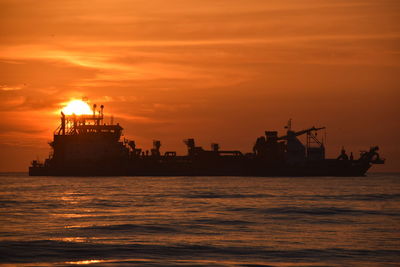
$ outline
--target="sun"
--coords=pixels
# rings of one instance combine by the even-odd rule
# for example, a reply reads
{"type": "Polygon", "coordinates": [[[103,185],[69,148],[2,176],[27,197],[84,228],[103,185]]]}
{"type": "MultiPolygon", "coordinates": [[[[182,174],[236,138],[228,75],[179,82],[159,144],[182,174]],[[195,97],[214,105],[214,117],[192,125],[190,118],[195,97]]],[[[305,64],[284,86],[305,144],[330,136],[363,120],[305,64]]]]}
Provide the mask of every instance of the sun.
{"type": "Polygon", "coordinates": [[[68,102],[66,106],[62,109],[62,112],[66,115],[70,115],[74,114],[77,115],[92,114],[93,112],[90,107],[85,101],[79,100],[73,100],[69,102],[68,102]]]}

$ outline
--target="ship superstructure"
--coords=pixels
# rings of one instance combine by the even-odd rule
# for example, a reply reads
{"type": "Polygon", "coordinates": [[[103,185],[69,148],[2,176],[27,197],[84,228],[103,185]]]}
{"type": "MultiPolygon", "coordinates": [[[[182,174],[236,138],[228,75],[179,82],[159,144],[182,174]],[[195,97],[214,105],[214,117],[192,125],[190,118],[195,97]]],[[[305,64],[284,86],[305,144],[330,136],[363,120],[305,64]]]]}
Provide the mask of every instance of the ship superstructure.
{"type": "Polygon", "coordinates": [[[66,115],[61,112],[60,125],[55,131],[53,140],[50,144],[52,151],[44,163],[33,161],[29,171],[29,175],[80,176],[102,176],[106,175],[147,176],[153,175],[168,176],[230,175],[235,176],[360,176],[365,174],[372,164],[383,164],[384,160],[380,158],[377,147],[373,147],[368,151],[363,151],[358,159],[354,159],[352,154],[348,156],[343,148],[337,159],[325,159],[325,143],[317,138],[317,133],[326,127],[313,127],[299,131],[292,131],[291,119],[286,127],[286,135],[279,136],[277,131],[266,131],[264,135],[257,138],[254,144],[252,153],[243,153],[238,150],[221,150],[219,144],[213,143],[210,150],[197,146],[193,138],[183,140],[187,147],[187,155],[180,156],[174,151],[160,152],[161,144],[160,140],[153,140],[153,149],[144,151],[136,146],[135,141],[121,138],[123,128],[118,124],[104,122],[104,108],[102,104],[99,109],[93,104],[93,115],[66,115]],[[306,135],[306,144],[302,143],[298,137],[306,135]]]}

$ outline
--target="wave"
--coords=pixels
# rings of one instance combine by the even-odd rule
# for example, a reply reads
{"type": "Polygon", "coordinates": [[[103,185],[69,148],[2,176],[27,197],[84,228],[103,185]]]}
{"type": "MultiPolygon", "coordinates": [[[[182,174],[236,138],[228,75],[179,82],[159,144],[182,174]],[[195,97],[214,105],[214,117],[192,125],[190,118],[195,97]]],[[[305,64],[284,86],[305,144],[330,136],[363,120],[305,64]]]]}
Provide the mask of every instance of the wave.
{"type": "Polygon", "coordinates": [[[197,219],[192,222],[198,223],[210,225],[224,225],[222,226],[231,225],[238,225],[242,226],[243,225],[254,224],[254,222],[239,220],[230,220],[216,219],[209,218],[205,219],[197,219]]]}
{"type": "Polygon", "coordinates": [[[163,225],[148,225],[128,224],[114,224],[110,225],[96,225],[84,227],[76,227],[68,228],[72,231],[84,231],[85,233],[89,232],[98,231],[103,234],[120,232],[121,233],[127,232],[150,233],[176,233],[180,231],[177,228],[169,226],[163,225]]]}
{"type": "Polygon", "coordinates": [[[299,198],[317,199],[334,200],[358,201],[379,201],[396,200],[400,200],[400,194],[349,194],[345,195],[319,195],[303,196],[299,196],[299,198]]]}
{"type": "Polygon", "coordinates": [[[400,217],[400,214],[397,212],[391,212],[380,210],[366,210],[345,208],[333,207],[305,207],[289,206],[284,207],[268,208],[256,208],[246,207],[232,208],[228,209],[229,211],[242,212],[246,212],[266,214],[275,215],[304,215],[323,216],[346,215],[356,216],[369,215],[379,215],[400,217]]]}
{"type": "Polygon", "coordinates": [[[206,192],[207,193],[202,193],[190,194],[183,196],[186,198],[259,198],[274,197],[273,195],[263,194],[224,194],[220,193],[206,192]]]}
{"type": "Polygon", "coordinates": [[[73,259],[77,261],[88,259],[120,259],[120,260],[138,257],[142,259],[164,259],[168,260],[177,259],[181,260],[184,259],[192,260],[208,258],[209,259],[222,259],[228,257],[233,260],[254,259],[277,262],[281,261],[286,262],[317,262],[323,259],[326,262],[341,262],[345,261],[354,262],[377,262],[394,263],[400,261],[400,250],[364,250],[331,248],[323,249],[305,249],[289,250],[265,249],[258,247],[238,247],[189,244],[156,245],[146,244],[112,244],[73,242],[66,242],[46,240],[38,240],[34,241],[4,241],[0,242],[0,262],[5,263],[51,262],[69,261],[73,259]]]}

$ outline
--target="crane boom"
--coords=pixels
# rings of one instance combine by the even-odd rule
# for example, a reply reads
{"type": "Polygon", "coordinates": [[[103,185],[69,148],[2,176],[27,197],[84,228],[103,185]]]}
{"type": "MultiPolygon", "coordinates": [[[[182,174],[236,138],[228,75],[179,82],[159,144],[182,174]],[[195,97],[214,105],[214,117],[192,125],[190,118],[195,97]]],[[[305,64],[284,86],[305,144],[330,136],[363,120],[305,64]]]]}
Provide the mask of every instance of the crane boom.
{"type": "MultiPolygon", "coordinates": [[[[291,132],[294,134],[291,136],[298,136],[314,131],[318,131],[324,129],[325,129],[325,127],[315,128],[316,127],[311,127],[311,128],[303,130],[296,132],[291,132]]],[[[288,133],[287,135],[283,136],[277,138],[277,140],[284,140],[288,139],[289,135],[288,133]]],[[[288,132],[289,134],[289,131],[288,132]]]]}

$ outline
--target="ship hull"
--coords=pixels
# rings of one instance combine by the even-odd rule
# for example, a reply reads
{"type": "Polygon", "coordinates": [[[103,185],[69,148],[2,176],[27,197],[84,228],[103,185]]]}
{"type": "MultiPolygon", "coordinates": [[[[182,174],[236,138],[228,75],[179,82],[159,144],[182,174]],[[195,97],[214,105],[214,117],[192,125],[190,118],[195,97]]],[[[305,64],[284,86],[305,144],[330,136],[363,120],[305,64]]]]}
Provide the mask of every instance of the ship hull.
{"type": "Polygon", "coordinates": [[[244,161],[211,163],[199,162],[163,162],[147,160],[145,161],[121,162],[113,164],[70,164],[30,167],[29,170],[29,175],[34,176],[249,176],[272,177],[330,176],[364,176],[371,166],[369,163],[354,161],[345,161],[331,160],[327,160],[297,164],[271,163],[262,163],[255,161],[244,161]]]}

